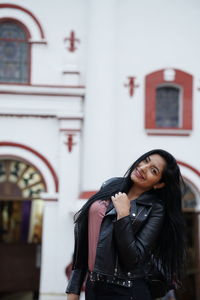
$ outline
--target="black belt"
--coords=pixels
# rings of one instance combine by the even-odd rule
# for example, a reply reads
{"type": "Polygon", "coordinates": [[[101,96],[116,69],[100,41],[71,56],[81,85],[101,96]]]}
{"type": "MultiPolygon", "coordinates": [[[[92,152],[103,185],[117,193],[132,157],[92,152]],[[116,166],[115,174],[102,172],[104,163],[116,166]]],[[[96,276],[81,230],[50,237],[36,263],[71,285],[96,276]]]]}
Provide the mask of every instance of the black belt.
{"type": "Polygon", "coordinates": [[[135,279],[141,279],[144,277],[135,275],[134,278],[128,279],[121,279],[117,277],[110,275],[104,275],[94,272],[89,272],[89,278],[91,282],[101,282],[110,283],[126,287],[132,287],[134,283],[135,279]]]}

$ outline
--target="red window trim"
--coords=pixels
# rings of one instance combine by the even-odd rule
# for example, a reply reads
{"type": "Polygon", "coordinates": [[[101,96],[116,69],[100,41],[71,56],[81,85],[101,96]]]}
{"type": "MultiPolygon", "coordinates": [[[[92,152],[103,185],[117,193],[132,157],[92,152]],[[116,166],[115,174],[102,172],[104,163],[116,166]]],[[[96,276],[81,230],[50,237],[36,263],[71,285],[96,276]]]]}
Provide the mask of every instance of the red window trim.
{"type": "Polygon", "coordinates": [[[175,72],[175,76],[174,80],[168,81],[170,80],[165,80],[164,75],[165,69],[150,73],[146,76],[145,85],[145,127],[147,135],[179,135],[183,136],[190,135],[192,128],[192,98],[193,78],[190,74],[183,71],[177,69],[173,69],[175,72]],[[156,109],[155,105],[156,105],[156,88],[162,85],[169,86],[178,86],[182,91],[182,126],[178,128],[171,128],[173,127],[165,128],[160,128],[156,127],[155,117],[156,109]]]}

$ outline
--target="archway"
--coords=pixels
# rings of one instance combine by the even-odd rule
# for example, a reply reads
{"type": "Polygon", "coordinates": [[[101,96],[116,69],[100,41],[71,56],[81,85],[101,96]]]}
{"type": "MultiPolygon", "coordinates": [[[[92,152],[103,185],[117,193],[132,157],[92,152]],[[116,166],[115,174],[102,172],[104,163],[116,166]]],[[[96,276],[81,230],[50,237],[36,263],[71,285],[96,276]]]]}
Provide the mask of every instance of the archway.
{"type": "Polygon", "coordinates": [[[36,300],[39,291],[40,271],[40,259],[42,236],[43,201],[41,198],[41,193],[46,191],[46,184],[40,172],[31,164],[18,159],[7,158],[0,160],[0,263],[1,267],[0,278],[0,291],[1,299],[9,293],[13,294],[14,299],[18,300],[17,295],[20,292],[28,292],[33,294],[36,300]]]}
{"type": "Polygon", "coordinates": [[[199,235],[200,237],[199,222],[199,217],[200,209],[199,211],[200,203],[200,193],[196,186],[188,179],[184,178],[185,187],[184,188],[184,195],[182,201],[182,209],[184,214],[186,225],[187,250],[187,256],[186,275],[184,279],[183,285],[183,289],[177,292],[177,298],[183,300],[189,300],[191,299],[196,300],[200,299],[200,290],[199,285],[200,275],[200,248],[199,241],[200,243],[199,235]]]}

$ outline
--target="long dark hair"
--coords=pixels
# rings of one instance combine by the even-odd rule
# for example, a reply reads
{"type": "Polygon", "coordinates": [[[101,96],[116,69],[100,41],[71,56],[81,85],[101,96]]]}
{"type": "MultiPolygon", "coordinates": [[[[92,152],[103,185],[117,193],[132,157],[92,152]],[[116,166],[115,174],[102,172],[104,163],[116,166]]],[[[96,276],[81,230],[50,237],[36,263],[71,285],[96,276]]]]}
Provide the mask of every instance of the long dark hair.
{"type": "Polygon", "coordinates": [[[175,281],[177,285],[181,282],[181,278],[185,257],[185,230],[184,221],[181,210],[182,188],[183,180],[181,176],[180,170],[175,158],[171,154],[164,150],[160,149],[155,149],[144,154],[135,161],[127,171],[124,176],[124,177],[113,180],[102,186],[100,190],[88,200],[86,204],[82,208],[75,216],[75,222],[80,222],[87,217],[88,209],[93,202],[99,199],[110,199],[115,193],[120,192],[128,193],[133,184],[131,177],[131,173],[138,164],[149,156],[155,154],[159,154],[167,162],[160,181],[165,183],[165,187],[155,190],[155,191],[163,202],[165,209],[165,214],[164,223],[159,238],[159,242],[155,247],[153,254],[155,259],[156,259],[164,272],[167,275],[170,282],[175,281]]]}

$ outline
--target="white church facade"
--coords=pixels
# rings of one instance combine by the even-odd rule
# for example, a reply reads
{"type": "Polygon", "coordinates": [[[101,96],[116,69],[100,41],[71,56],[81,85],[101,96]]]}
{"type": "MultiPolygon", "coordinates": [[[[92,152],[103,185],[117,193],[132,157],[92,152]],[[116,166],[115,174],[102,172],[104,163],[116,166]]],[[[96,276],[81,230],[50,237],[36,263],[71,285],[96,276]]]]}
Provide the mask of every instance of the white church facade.
{"type": "Polygon", "coordinates": [[[0,295],[17,292],[30,291],[40,300],[59,300],[66,299],[65,290],[67,284],[66,267],[71,261],[73,249],[73,215],[90,196],[99,189],[102,182],[111,177],[123,175],[134,160],[143,153],[154,148],[162,148],[172,153],[177,159],[187,187],[187,193],[183,200],[183,209],[188,230],[188,249],[190,258],[185,285],[188,289],[178,296],[182,300],[199,299],[200,241],[200,161],[199,157],[200,127],[199,115],[200,111],[200,3],[195,0],[158,1],[112,0],[72,0],[58,1],[20,0],[7,2],[0,0],[0,258],[0,295]]]}

